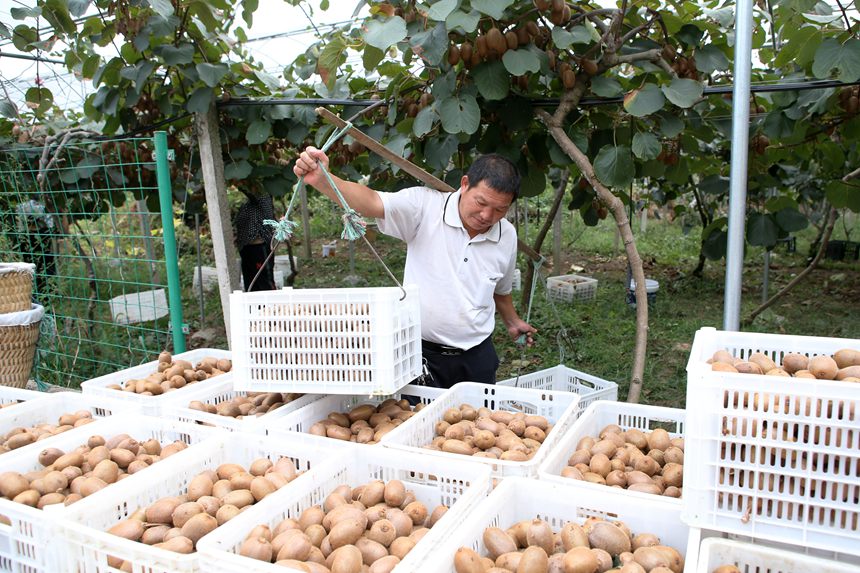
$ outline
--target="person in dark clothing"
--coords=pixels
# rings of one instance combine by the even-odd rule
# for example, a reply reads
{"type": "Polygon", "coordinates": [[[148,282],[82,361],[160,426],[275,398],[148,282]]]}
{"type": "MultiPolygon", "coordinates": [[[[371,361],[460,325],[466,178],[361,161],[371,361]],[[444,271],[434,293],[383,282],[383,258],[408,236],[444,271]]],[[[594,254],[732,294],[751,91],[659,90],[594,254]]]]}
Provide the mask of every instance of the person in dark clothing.
{"type": "Polygon", "coordinates": [[[50,286],[48,279],[56,275],[56,254],[54,250],[53,239],[55,227],[54,216],[46,210],[45,205],[35,200],[31,199],[16,205],[17,219],[13,241],[16,245],[23,261],[36,264],[35,283],[35,292],[40,295],[47,293],[50,286]]]}
{"type": "Polygon", "coordinates": [[[271,240],[273,236],[273,229],[262,222],[267,219],[275,219],[274,215],[273,198],[267,194],[258,197],[247,193],[248,199],[240,208],[235,219],[236,239],[236,245],[240,255],[244,287],[246,292],[254,291],[273,290],[277,289],[274,278],[274,257],[269,258],[271,251],[271,240]],[[254,282],[259,270],[263,270],[254,282]]]}

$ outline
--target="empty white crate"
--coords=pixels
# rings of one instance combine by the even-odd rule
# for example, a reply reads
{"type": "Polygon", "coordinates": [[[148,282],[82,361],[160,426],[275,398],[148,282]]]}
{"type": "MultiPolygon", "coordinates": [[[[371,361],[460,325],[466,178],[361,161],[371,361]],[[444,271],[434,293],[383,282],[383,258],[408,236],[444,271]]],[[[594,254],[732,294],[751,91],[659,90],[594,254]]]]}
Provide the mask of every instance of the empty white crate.
{"type": "Polygon", "coordinates": [[[579,399],[578,395],[571,393],[527,389],[467,382],[463,382],[454,385],[417,414],[384,436],[380,442],[383,446],[417,453],[454,462],[475,462],[490,466],[495,477],[522,476],[535,476],[539,465],[557,442],[564,429],[573,421],[579,399]],[[491,410],[520,411],[545,417],[553,427],[532,459],[523,462],[477,457],[427,449],[422,446],[430,444],[436,435],[435,426],[448,408],[459,407],[463,402],[476,408],[485,407],[491,410]]]}
{"type": "Polygon", "coordinates": [[[169,309],[165,289],[153,289],[119,296],[109,300],[109,304],[113,321],[118,324],[132,324],[151,321],[169,315],[169,309]]]}
{"type": "Polygon", "coordinates": [[[307,394],[299,397],[261,416],[246,416],[242,418],[236,418],[197,410],[189,407],[190,402],[195,401],[216,405],[241,396],[246,396],[249,392],[234,390],[232,380],[228,379],[209,385],[205,385],[183,394],[178,398],[173,398],[166,403],[161,411],[163,417],[191,423],[195,423],[224,428],[229,430],[262,433],[262,424],[268,424],[321,398],[321,395],[307,394]]]}
{"type": "Polygon", "coordinates": [[[395,287],[336,289],[286,289],[275,291],[231,294],[231,347],[234,353],[235,388],[245,390],[318,393],[325,394],[391,394],[421,375],[421,339],[420,308],[417,288],[407,287],[407,294],[395,287]]]}
{"type": "Polygon", "coordinates": [[[598,282],[598,280],[585,276],[573,274],[550,277],[546,280],[547,296],[552,300],[566,302],[587,301],[595,298],[598,282]]]}
{"type": "MultiPolygon", "coordinates": [[[[0,570],[7,571],[35,573],[51,573],[70,570],[58,563],[63,551],[57,535],[58,530],[57,519],[73,508],[77,504],[48,506],[42,510],[0,497],[0,514],[10,519],[11,525],[0,524],[0,570]]],[[[86,443],[89,437],[96,434],[109,438],[121,434],[127,434],[139,441],[155,438],[164,444],[171,443],[177,440],[192,444],[214,435],[213,429],[137,415],[122,415],[108,417],[63,433],[41,444],[67,451],[86,443]]],[[[9,453],[0,458],[0,474],[9,471],[24,473],[42,468],[37,459],[42,447],[32,445],[9,453]]],[[[108,486],[78,503],[99,504],[98,498],[116,488],[121,489],[126,479],[108,486]]],[[[152,484],[159,481],[152,469],[172,459],[167,458],[135,474],[152,484]]]]}
{"type": "Polygon", "coordinates": [[[687,554],[688,527],[680,520],[680,508],[654,502],[649,499],[629,499],[609,487],[602,491],[588,492],[561,484],[549,483],[526,478],[515,477],[504,479],[443,541],[432,549],[433,558],[420,570],[429,573],[455,573],[454,555],[461,546],[468,547],[482,555],[488,555],[483,540],[483,532],[488,527],[507,529],[519,521],[537,518],[545,520],[557,533],[567,521],[581,524],[589,517],[598,517],[611,521],[625,521],[633,534],[652,533],[658,536],[662,544],[673,547],[683,555],[687,554]]]}
{"type": "Polygon", "coordinates": [[[742,573],[856,573],[859,565],[839,562],[767,546],[720,538],[706,538],[701,542],[696,573],[711,573],[721,565],[735,565],[742,573]]]}
{"type": "Polygon", "coordinates": [[[0,412],[9,407],[37,398],[47,396],[49,393],[5,386],[0,386],[0,412]]]}
{"type": "MultiPolygon", "coordinates": [[[[157,370],[158,360],[146,363],[86,381],[81,384],[82,393],[99,406],[109,409],[124,404],[132,407],[142,414],[156,416],[161,415],[163,406],[197,388],[206,385],[212,385],[220,381],[229,380],[232,375],[232,371],[206,380],[189,384],[181,388],[155,396],[149,396],[108,388],[115,383],[122,387],[127,380],[144,378],[157,370]]],[[[209,357],[231,359],[231,352],[227,350],[203,348],[177,354],[172,357],[188,361],[195,365],[204,358],[209,357]]]]}
{"type": "Polygon", "coordinates": [[[726,349],[736,357],[747,358],[754,352],[763,352],[779,365],[786,353],[795,352],[809,355],[831,354],[841,348],[860,348],[860,340],[717,331],[710,327],[697,331],[688,364],[685,483],[685,520],[693,526],[763,539],[860,555],[860,505],[856,502],[860,496],[860,387],[857,383],[719,372],[706,363],[716,350],[726,349]]]}
{"type": "MultiPolygon", "coordinates": [[[[587,496],[593,491],[605,489],[609,486],[564,477],[560,475],[570,456],[575,450],[579,441],[586,436],[597,438],[601,430],[609,424],[615,424],[626,430],[633,428],[645,431],[651,431],[659,427],[667,430],[671,437],[683,437],[684,431],[685,411],[678,409],[610,401],[599,401],[591,404],[573,424],[563,432],[559,440],[538,469],[539,479],[559,483],[572,484],[576,487],[581,487],[587,496]]],[[[641,499],[658,499],[674,505],[680,508],[682,500],[634,491],[625,491],[627,495],[641,499]]]]}
{"type": "MultiPolygon", "coordinates": [[[[274,440],[269,437],[238,432],[229,432],[199,444],[161,462],[162,480],[153,480],[136,474],[119,483],[119,487],[92,501],[85,499],[70,507],[65,514],[61,527],[66,558],[60,570],[87,573],[111,571],[107,564],[108,555],[133,563],[133,571],[151,573],[190,573],[200,571],[222,571],[221,567],[201,568],[200,553],[181,554],[125,539],[107,532],[114,524],[127,518],[139,508],[148,506],[163,497],[185,494],[190,481],[200,472],[216,468],[223,463],[235,463],[248,467],[254,460],[265,457],[274,461],[283,456],[294,459],[298,471],[305,472],[312,467],[331,458],[333,450],[297,434],[290,440],[274,440]]],[[[281,489],[281,493],[299,483],[305,476],[300,476],[281,489]]],[[[259,504],[271,504],[269,496],[259,504]]]]}
{"type": "Polygon", "coordinates": [[[395,568],[394,573],[415,571],[438,559],[431,550],[449,535],[455,526],[466,517],[490,490],[490,477],[488,469],[479,465],[450,463],[415,454],[403,453],[393,456],[391,451],[380,448],[348,448],[340,451],[338,459],[312,469],[305,480],[293,488],[285,488],[275,493],[262,504],[249,510],[212,532],[200,541],[201,570],[240,573],[251,571],[283,571],[281,567],[239,556],[236,552],[252,527],[265,523],[273,529],[284,518],[298,518],[303,510],[322,503],[337,486],[344,484],[356,487],[372,480],[401,480],[407,488],[414,491],[417,500],[425,504],[430,513],[439,504],[448,506],[449,510],[395,568]]]}
{"type": "MultiPolygon", "coordinates": [[[[409,384],[390,396],[375,396],[369,397],[365,395],[352,396],[338,395],[322,396],[317,400],[297,410],[291,412],[281,417],[266,420],[263,425],[264,431],[269,435],[282,437],[289,440],[289,434],[293,432],[307,433],[313,424],[326,418],[330,412],[347,412],[358,405],[367,404],[377,405],[389,398],[413,398],[426,405],[430,403],[444,392],[444,389],[409,384]]],[[[331,438],[306,434],[311,438],[331,442],[331,438]]]]}
{"type": "Polygon", "coordinates": [[[604,380],[592,375],[559,364],[554,367],[497,382],[497,385],[547,390],[571,392],[578,394],[580,399],[577,409],[579,415],[593,402],[599,400],[617,401],[618,391],[617,383],[604,380]]]}

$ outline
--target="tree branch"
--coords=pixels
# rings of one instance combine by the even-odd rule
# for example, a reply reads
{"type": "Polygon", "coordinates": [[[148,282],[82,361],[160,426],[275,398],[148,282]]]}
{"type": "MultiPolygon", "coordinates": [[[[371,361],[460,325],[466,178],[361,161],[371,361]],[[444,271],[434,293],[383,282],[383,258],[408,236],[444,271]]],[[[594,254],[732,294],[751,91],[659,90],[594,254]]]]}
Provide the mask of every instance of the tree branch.
{"type": "Polygon", "coordinates": [[[841,0],[835,0],[835,1],[839,8],[845,21],[846,25],[846,30],[850,32],[852,26],[848,17],[845,9],[840,1],[841,0]]]}
{"type": "Polygon", "coordinates": [[[655,15],[648,21],[627,32],[620,40],[620,44],[622,45],[643,30],[650,28],[653,23],[659,19],[658,16],[655,15]]]}
{"type": "Polygon", "coordinates": [[[845,175],[842,179],[843,182],[847,182],[852,179],[860,177],[860,168],[858,168],[853,171],[845,175]]]}

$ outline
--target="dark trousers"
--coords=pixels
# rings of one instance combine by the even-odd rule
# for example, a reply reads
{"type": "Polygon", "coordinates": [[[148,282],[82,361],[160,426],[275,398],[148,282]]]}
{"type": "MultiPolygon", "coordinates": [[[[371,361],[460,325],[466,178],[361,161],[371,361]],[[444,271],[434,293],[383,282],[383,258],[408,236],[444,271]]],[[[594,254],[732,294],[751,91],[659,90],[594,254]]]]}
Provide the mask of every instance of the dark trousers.
{"type": "Polygon", "coordinates": [[[260,269],[264,267],[264,264],[270,252],[270,245],[264,242],[264,243],[246,245],[240,250],[241,266],[244,286],[246,292],[270,290],[276,290],[274,278],[274,258],[269,259],[268,263],[258,277],[251,288],[251,284],[260,269]]]}
{"type": "Polygon", "coordinates": [[[427,385],[440,388],[449,388],[456,383],[465,381],[494,384],[496,380],[495,375],[499,364],[499,360],[490,336],[477,346],[467,350],[463,350],[446,347],[433,343],[422,341],[422,352],[431,377],[427,381],[427,385]]]}
{"type": "Polygon", "coordinates": [[[15,236],[18,250],[24,262],[35,264],[35,293],[45,294],[49,287],[48,279],[56,275],[56,256],[53,250],[52,238],[50,234],[31,231],[24,233],[20,233],[15,236]]]}

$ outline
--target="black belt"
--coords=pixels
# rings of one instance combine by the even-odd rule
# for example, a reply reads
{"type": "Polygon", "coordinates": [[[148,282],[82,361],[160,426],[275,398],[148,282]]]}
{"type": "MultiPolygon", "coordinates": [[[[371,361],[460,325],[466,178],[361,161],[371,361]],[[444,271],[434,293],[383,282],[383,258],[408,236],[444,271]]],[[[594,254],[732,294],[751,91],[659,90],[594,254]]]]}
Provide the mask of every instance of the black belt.
{"type": "Polygon", "coordinates": [[[439,353],[445,355],[459,355],[465,352],[465,350],[459,348],[448,346],[433,342],[422,339],[422,347],[439,353]]]}

